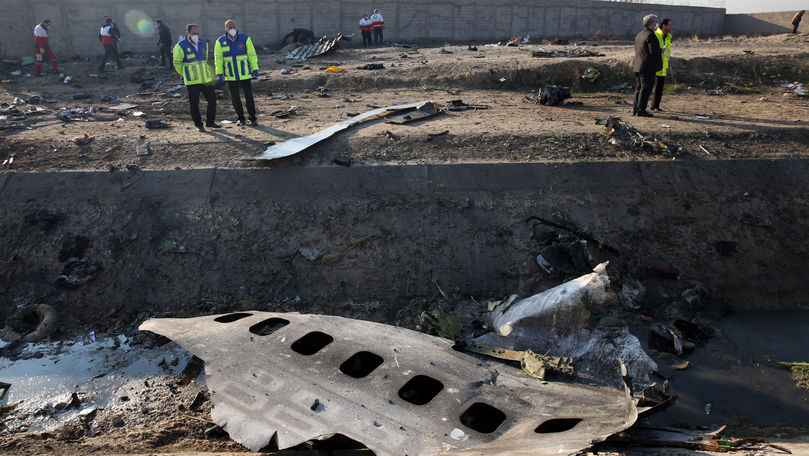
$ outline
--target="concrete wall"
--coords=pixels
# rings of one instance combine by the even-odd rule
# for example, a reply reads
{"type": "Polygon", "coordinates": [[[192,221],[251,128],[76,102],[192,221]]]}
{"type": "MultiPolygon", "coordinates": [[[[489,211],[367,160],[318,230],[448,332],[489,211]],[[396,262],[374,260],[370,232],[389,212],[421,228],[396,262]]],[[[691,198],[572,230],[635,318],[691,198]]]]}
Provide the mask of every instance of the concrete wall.
{"type": "MultiPolygon", "coordinates": [[[[786,12],[779,12],[748,14],[730,14],[726,15],[725,20],[724,33],[731,34],[765,34],[788,33],[792,31],[791,20],[796,11],[788,11],[786,12]]],[[[805,32],[809,30],[809,16],[806,16],[797,30],[805,32]]]]}
{"type": "Polygon", "coordinates": [[[281,38],[294,28],[310,28],[318,35],[357,32],[357,23],[361,14],[379,8],[386,20],[385,38],[389,41],[491,41],[527,34],[536,39],[543,37],[573,37],[577,35],[628,38],[638,32],[643,15],[653,13],[674,19],[680,34],[717,34],[723,31],[724,9],[577,0],[562,1],[540,0],[515,0],[508,2],[493,0],[411,0],[363,1],[341,0],[233,0],[226,2],[207,0],[143,0],[136,2],[125,0],[2,0],[5,12],[0,19],[0,26],[6,32],[0,40],[0,52],[8,58],[32,54],[32,29],[39,21],[46,17],[52,19],[51,44],[58,57],[91,56],[103,53],[97,37],[103,15],[112,15],[124,32],[120,50],[141,53],[156,53],[156,36],[140,37],[125,25],[125,15],[137,9],[150,17],[162,17],[176,37],[190,21],[202,26],[203,37],[211,39],[221,35],[225,18],[234,18],[244,32],[249,33],[257,46],[276,47],[281,38]]]}

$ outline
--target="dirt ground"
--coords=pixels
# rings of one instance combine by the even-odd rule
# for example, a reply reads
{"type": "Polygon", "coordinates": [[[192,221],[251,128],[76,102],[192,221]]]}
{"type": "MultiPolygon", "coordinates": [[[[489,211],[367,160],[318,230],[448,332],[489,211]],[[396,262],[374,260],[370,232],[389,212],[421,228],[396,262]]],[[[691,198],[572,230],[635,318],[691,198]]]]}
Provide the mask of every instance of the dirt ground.
{"type": "MultiPolygon", "coordinates": [[[[238,127],[226,91],[218,90],[217,119],[232,122],[200,134],[191,123],[185,89],[170,90],[183,81],[171,70],[157,67],[154,57],[128,56],[124,71],[109,67],[103,78],[93,74],[98,62],[61,60],[61,71],[72,80],[50,74],[41,78],[25,77],[32,67],[23,68],[20,76],[11,75],[13,65],[0,72],[0,116],[0,160],[3,173],[218,168],[242,168],[529,162],[595,162],[672,160],[805,159],[809,153],[809,98],[781,85],[809,81],[809,34],[701,39],[675,36],[674,55],[661,112],[653,118],[631,117],[632,89],[609,91],[621,83],[635,84],[630,69],[632,47],[626,42],[581,42],[578,47],[603,53],[603,57],[541,59],[531,57],[532,50],[574,50],[574,45],[530,44],[520,47],[487,46],[483,43],[428,44],[417,48],[393,47],[366,49],[348,46],[330,55],[296,63],[274,52],[260,55],[261,76],[254,83],[259,127],[238,127]],[[382,118],[351,128],[293,157],[269,161],[255,158],[271,144],[312,133],[375,107],[430,100],[440,104],[459,99],[488,109],[451,112],[404,125],[385,124],[382,118]],[[665,150],[613,144],[598,120],[617,116],[645,135],[653,135],[667,146],[665,150]],[[547,83],[570,86],[573,96],[563,106],[549,107],[536,103],[537,90],[547,83]],[[78,108],[92,108],[95,120],[60,121],[56,113],[78,108]],[[590,65],[601,72],[596,82],[587,82],[580,76],[590,65]],[[146,130],[145,120],[158,120],[171,125],[167,129],[146,130]],[[88,134],[95,139],[86,145],[75,145],[71,140],[88,134]],[[295,106],[295,113],[283,119],[272,114],[295,106]],[[386,68],[378,70],[357,69],[368,63],[381,63],[386,68]],[[346,71],[328,74],[323,69],[337,65],[346,71]],[[110,108],[120,102],[138,105],[127,109],[110,108]],[[145,156],[136,150],[148,145],[145,156]]],[[[32,432],[3,425],[0,434],[0,452],[7,454],[246,454],[246,450],[210,422],[208,401],[192,409],[191,405],[205,387],[176,375],[166,375],[123,410],[123,426],[113,413],[100,412],[93,420],[78,419],[50,432],[32,432]]],[[[737,436],[757,435],[792,449],[794,454],[809,454],[807,425],[763,425],[739,422],[729,428],[737,436]]],[[[682,449],[637,449],[605,447],[596,454],[686,454],[682,449]]],[[[159,309],[127,309],[127,318],[104,329],[128,334],[140,313],[159,309]]],[[[221,311],[239,303],[201,301],[186,312],[201,314],[221,311]]],[[[113,251],[128,247],[128,233],[108,233],[113,251]]],[[[325,454],[330,450],[304,447],[277,453],[286,455],[325,454]]],[[[341,309],[354,317],[383,319],[377,314],[351,306],[341,309]]],[[[13,423],[15,411],[0,408],[3,423],[13,423]]],[[[738,454],[777,454],[773,449],[752,449],[738,454]]],[[[20,303],[3,298],[4,314],[20,303]]],[[[370,454],[361,450],[336,450],[334,454],[370,454]]],[[[176,261],[175,268],[191,268],[186,259],[176,261]]],[[[152,347],[154,340],[140,336],[139,343],[152,347]]],[[[68,327],[81,328],[89,322],[79,319],[68,327]]],[[[25,242],[41,242],[33,236],[25,242]]]]}
{"type": "MultiPolygon", "coordinates": [[[[16,99],[35,101],[15,107],[26,116],[8,116],[12,124],[0,127],[0,160],[14,156],[12,168],[21,171],[100,170],[136,165],[143,169],[309,165],[332,164],[334,160],[363,164],[687,159],[718,159],[804,157],[806,150],[809,99],[779,85],[809,80],[809,56],[806,35],[781,35],[769,37],[700,40],[676,37],[663,112],[653,118],[631,118],[632,90],[608,92],[619,83],[635,84],[629,69],[632,48],[624,43],[585,43],[578,47],[603,53],[604,57],[576,58],[531,58],[532,50],[572,50],[574,46],[531,44],[520,47],[478,47],[470,52],[465,45],[419,48],[342,49],[330,55],[296,63],[276,54],[259,56],[263,75],[254,84],[260,127],[243,128],[231,123],[202,135],[191,124],[185,90],[168,91],[181,82],[173,70],[157,68],[152,58],[130,57],[121,72],[109,67],[104,78],[93,77],[95,62],[63,62],[60,70],[73,78],[66,85],[54,74],[39,78],[3,75],[0,106],[5,108],[16,99]],[[273,162],[251,161],[270,144],[314,132],[375,107],[429,100],[440,103],[458,99],[490,109],[449,113],[406,125],[388,125],[379,120],[353,128],[297,156],[273,162]],[[655,134],[670,147],[666,153],[610,144],[597,119],[620,117],[645,134],[655,134]],[[560,108],[535,104],[536,91],[547,83],[570,85],[573,96],[560,108]],[[76,108],[93,108],[97,122],[57,120],[56,113],[76,108]],[[591,65],[601,72],[594,84],[579,77],[591,65]],[[170,128],[159,130],[144,129],[146,119],[168,123],[170,128]],[[95,138],[89,145],[79,146],[70,141],[85,134],[95,138]],[[297,107],[296,114],[279,120],[271,113],[297,107]],[[356,69],[367,63],[383,63],[381,71],[356,69]],[[335,64],[346,71],[328,74],[322,70],[335,64]],[[130,109],[110,109],[120,102],[138,105],[130,109]],[[148,145],[148,155],[138,155],[136,148],[148,145]]],[[[236,121],[226,91],[219,90],[217,120],[236,121]]]]}

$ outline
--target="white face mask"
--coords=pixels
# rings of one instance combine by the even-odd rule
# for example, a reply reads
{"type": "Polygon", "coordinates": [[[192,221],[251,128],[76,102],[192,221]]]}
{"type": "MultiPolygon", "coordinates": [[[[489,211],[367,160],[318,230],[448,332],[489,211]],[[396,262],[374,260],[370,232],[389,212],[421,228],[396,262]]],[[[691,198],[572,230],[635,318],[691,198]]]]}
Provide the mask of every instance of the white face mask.
{"type": "Polygon", "coordinates": [[[194,44],[197,44],[199,41],[199,36],[197,35],[192,35],[191,34],[190,39],[194,44]]]}
{"type": "Polygon", "coordinates": [[[237,30],[235,29],[229,29],[227,33],[232,37],[235,37],[237,34],[237,30]]]}

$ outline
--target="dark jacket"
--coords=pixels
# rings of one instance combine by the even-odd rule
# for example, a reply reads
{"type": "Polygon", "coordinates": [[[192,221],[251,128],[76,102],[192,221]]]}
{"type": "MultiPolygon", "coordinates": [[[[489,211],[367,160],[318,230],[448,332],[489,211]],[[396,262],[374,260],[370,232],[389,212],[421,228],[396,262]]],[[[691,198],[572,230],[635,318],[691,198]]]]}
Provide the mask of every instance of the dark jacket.
{"type": "Polygon", "coordinates": [[[170,30],[165,24],[160,24],[158,28],[159,38],[158,45],[162,44],[171,45],[172,43],[172,38],[170,30]]]}
{"type": "Polygon", "coordinates": [[[663,65],[662,60],[662,51],[657,37],[654,32],[647,28],[645,28],[635,36],[635,54],[633,62],[633,71],[637,73],[647,74],[656,72],[662,69],[663,65]]]}

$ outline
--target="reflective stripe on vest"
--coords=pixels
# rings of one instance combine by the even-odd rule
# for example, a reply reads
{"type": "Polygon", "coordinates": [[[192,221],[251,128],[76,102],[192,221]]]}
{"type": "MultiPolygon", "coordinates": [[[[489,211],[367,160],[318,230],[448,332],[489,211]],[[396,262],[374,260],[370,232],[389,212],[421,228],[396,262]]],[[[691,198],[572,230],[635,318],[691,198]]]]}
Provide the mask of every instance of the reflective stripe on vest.
{"type": "Polygon", "coordinates": [[[249,38],[246,34],[239,33],[234,40],[230,40],[226,35],[221,36],[218,40],[219,49],[221,53],[222,65],[222,70],[225,80],[232,81],[251,79],[251,67],[248,52],[248,47],[247,45],[249,38]]]}
{"type": "Polygon", "coordinates": [[[182,48],[184,59],[182,65],[182,73],[185,85],[204,84],[214,81],[206,57],[207,44],[201,39],[198,45],[198,50],[186,39],[177,44],[182,48]]]}
{"type": "Polygon", "coordinates": [[[655,34],[661,47],[662,59],[662,69],[656,72],[656,76],[666,76],[669,63],[669,59],[671,56],[671,40],[672,36],[670,32],[667,34],[665,39],[663,39],[662,32],[659,28],[655,32],[655,34]]]}

